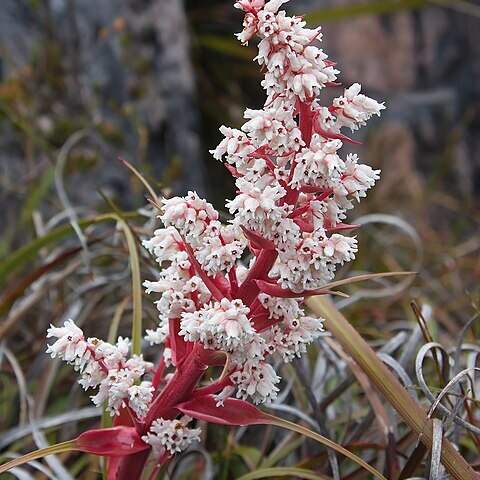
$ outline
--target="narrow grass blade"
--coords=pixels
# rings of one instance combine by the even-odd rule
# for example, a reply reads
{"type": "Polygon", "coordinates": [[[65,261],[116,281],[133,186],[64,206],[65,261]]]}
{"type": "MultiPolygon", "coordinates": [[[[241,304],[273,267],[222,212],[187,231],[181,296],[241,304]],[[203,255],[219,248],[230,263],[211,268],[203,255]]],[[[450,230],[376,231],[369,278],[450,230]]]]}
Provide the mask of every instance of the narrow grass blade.
{"type": "Polygon", "coordinates": [[[136,240],[131,230],[126,222],[123,218],[116,216],[120,226],[124,233],[126,240],[130,258],[132,281],[132,301],[133,305],[132,320],[132,355],[141,355],[142,328],[142,291],[139,256],[137,248],[136,240]]]}
{"type": "Polygon", "coordinates": [[[136,176],[145,187],[146,189],[149,193],[154,201],[159,205],[160,205],[160,201],[153,188],[152,187],[140,172],[134,167],[126,160],[121,157],[119,157],[120,161],[128,168],[130,169],[132,173],[136,176]]]}
{"type": "Polygon", "coordinates": [[[342,454],[364,468],[371,473],[377,478],[381,480],[386,480],[384,476],[373,467],[359,457],[335,442],[325,437],[302,426],[277,417],[269,415],[270,419],[269,424],[275,425],[290,430],[317,441],[330,448],[342,454]]]}
{"type": "MultiPolygon", "coordinates": [[[[1,261],[0,264],[0,285],[10,275],[25,265],[30,260],[36,258],[40,249],[46,246],[51,245],[68,236],[74,234],[74,230],[69,223],[53,230],[46,235],[35,239],[24,245],[1,261]]],[[[113,214],[109,213],[78,220],[79,227],[86,227],[93,224],[116,220],[118,218],[113,214]]],[[[125,212],[121,215],[125,218],[134,218],[140,215],[136,212],[125,212]]]]}
{"type": "Polygon", "coordinates": [[[317,474],[313,471],[302,468],[294,467],[275,467],[273,468],[264,468],[239,477],[237,480],[253,480],[267,478],[271,479],[277,477],[282,477],[297,478],[313,480],[331,480],[331,477],[317,474]]]}
{"type": "Polygon", "coordinates": [[[43,449],[32,452],[10,461],[0,466],[0,474],[5,472],[9,470],[14,467],[22,465],[30,461],[42,458],[48,455],[57,454],[69,451],[76,450],[75,440],[73,440],[53,445],[43,449]]]}
{"type": "MultiPolygon", "coordinates": [[[[339,342],[344,349],[365,372],[373,383],[401,416],[410,428],[416,433],[431,452],[433,444],[433,430],[432,421],[428,419],[426,414],[392,373],[383,363],[371,348],[340,312],[324,297],[316,297],[306,300],[307,306],[316,314],[325,318],[327,328],[339,342]]],[[[448,439],[444,438],[442,444],[441,461],[453,478],[457,480],[479,480],[473,469],[453,446],[448,439]]]]}
{"type": "Polygon", "coordinates": [[[428,6],[429,2],[426,0],[398,0],[396,1],[378,1],[359,4],[328,8],[309,13],[305,17],[307,21],[315,24],[341,20],[362,15],[379,15],[393,13],[397,11],[419,9],[428,6]]]}

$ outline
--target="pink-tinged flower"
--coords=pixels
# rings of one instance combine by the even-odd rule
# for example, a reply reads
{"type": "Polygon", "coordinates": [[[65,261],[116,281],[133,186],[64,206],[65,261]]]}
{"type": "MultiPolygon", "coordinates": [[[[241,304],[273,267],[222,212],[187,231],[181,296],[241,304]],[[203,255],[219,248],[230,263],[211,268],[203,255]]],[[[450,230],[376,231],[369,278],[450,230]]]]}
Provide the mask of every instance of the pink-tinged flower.
{"type": "Polygon", "coordinates": [[[235,265],[238,259],[240,259],[246,246],[246,242],[241,234],[241,230],[236,229],[231,226],[222,226],[220,222],[214,221],[209,224],[204,233],[202,245],[197,248],[195,252],[195,257],[203,268],[211,277],[217,273],[223,271],[230,271],[235,265]]]}
{"type": "Polygon", "coordinates": [[[265,232],[270,224],[274,223],[282,218],[286,217],[286,210],[284,206],[279,205],[279,201],[286,193],[284,188],[277,184],[269,185],[262,189],[253,184],[242,179],[238,179],[236,184],[239,189],[239,193],[236,198],[226,203],[226,205],[231,214],[236,214],[234,224],[239,227],[246,226],[255,231],[265,232]]]}
{"type": "Polygon", "coordinates": [[[195,192],[189,192],[186,197],[176,197],[169,199],[165,199],[162,201],[164,212],[160,217],[166,226],[173,226],[191,243],[198,243],[209,222],[218,219],[218,213],[211,204],[202,199],[201,200],[195,192]]]}
{"type": "Polygon", "coordinates": [[[356,83],[344,91],[344,95],[334,99],[332,110],[337,118],[336,127],[339,128],[344,126],[350,128],[352,132],[365,124],[374,115],[380,116],[381,110],[385,109],[384,104],[376,101],[360,93],[361,87],[360,83],[356,83]]]}
{"type": "Polygon", "coordinates": [[[181,237],[176,228],[171,226],[163,229],[159,229],[154,232],[154,237],[148,240],[144,240],[142,243],[149,252],[155,255],[157,262],[161,264],[163,262],[170,259],[173,255],[178,253],[183,243],[181,237]]]}
{"type": "Polygon", "coordinates": [[[305,185],[314,186],[325,189],[331,188],[338,184],[342,175],[345,171],[345,164],[338,155],[337,152],[342,146],[342,142],[338,140],[325,141],[320,135],[314,134],[309,148],[303,149],[300,155],[297,156],[291,185],[298,189],[305,185]]]}

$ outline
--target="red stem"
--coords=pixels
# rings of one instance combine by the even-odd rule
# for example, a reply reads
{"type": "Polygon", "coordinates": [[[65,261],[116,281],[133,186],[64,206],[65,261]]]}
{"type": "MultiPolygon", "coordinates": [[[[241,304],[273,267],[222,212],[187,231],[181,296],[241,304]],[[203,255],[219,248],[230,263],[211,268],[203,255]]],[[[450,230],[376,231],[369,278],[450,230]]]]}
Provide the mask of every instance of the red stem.
{"type": "Polygon", "coordinates": [[[230,378],[230,374],[222,380],[219,380],[205,387],[199,388],[194,391],[191,398],[196,398],[207,395],[217,393],[221,391],[226,387],[233,384],[230,378]]]}
{"type": "MultiPolygon", "coordinates": [[[[255,280],[268,278],[268,274],[273,266],[277,257],[277,250],[266,250],[262,249],[244,282],[240,285],[237,295],[246,306],[251,306],[254,301],[257,297],[260,291],[255,280]]],[[[312,139],[313,119],[314,114],[309,103],[299,102],[299,125],[302,138],[308,148],[312,139]]],[[[287,192],[281,203],[285,204],[296,205],[300,191],[287,187],[287,192]]],[[[292,162],[289,178],[293,178],[293,174],[296,162],[292,162]]]]}
{"type": "Polygon", "coordinates": [[[247,277],[238,289],[237,298],[240,298],[246,306],[250,306],[258,295],[260,291],[254,280],[266,277],[271,269],[276,259],[278,254],[276,250],[268,250],[262,249],[257,258],[254,264],[250,270],[247,277]]]}
{"type": "Polygon", "coordinates": [[[178,367],[173,376],[159,395],[153,402],[145,419],[145,429],[140,433],[144,434],[148,431],[152,422],[158,418],[165,418],[170,415],[175,415],[176,411],[174,407],[177,404],[185,401],[189,398],[208,366],[205,362],[205,358],[209,351],[204,349],[203,344],[197,343],[194,349],[184,363],[178,367]]]}
{"type": "Polygon", "coordinates": [[[115,480],[140,480],[145,467],[147,461],[151,451],[152,450],[148,449],[137,453],[133,455],[129,455],[122,458],[119,465],[117,472],[115,476],[115,480]]]}
{"type": "Polygon", "coordinates": [[[156,393],[156,391],[162,378],[163,373],[165,366],[165,361],[162,353],[162,356],[159,363],[157,368],[152,382],[152,386],[154,387],[156,393]]]}

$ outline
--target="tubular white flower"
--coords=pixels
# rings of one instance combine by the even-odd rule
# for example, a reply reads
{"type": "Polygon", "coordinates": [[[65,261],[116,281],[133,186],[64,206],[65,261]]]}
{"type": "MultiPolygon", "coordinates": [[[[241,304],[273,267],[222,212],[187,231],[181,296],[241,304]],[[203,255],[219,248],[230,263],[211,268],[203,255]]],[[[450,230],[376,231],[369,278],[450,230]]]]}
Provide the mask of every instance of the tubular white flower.
{"type": "Polygon", "coordinates": [[[62,328],[51,325],[47,332],[47,338],[58,338],[52,345],[48,345],[46,353],[50,354],[52,358],[59,357],[68,363],[73,364],[76,370],[82,371],[86,364],[91,359],[91,352],[88,344],[85,340],[83,332],[72,320],[67,320],[62,328]]]}
{"type": "Polygon", "coordinates": [[[345,172],[339,184],[335,186],[334,191],[337,196],[341,196],[352,195],[358,202],[361,197],[366,197],[366,191],[374,185],[375,181],[379,179],[380,170],[373,170],[370,166],[362,164],[358,164],[358,154],[349,154],[345,163],[346,167],[345,172]]]}
{"type": "Polygon", "coordinates": [[[156,344],[156,345],[165,343],[167,337],[169,333],[168,328],[168,317],[165,321],[161,323],[163,324],[155,329],[156,330],[151,329],[147,329],[146,332],[145,339],[152,345],[156,344]]]}
{"type": "Polygon", "coordinates": [[[218,222],[214,221],[209,225],[205,231],[202,244],[195,252],[195,256],[206,272],[212,276],[221,271],[230,271],[237,261],[241,257],[246,246],[246,240],[240,237],[239,232],[231,226],[224,227],[218,222]]]}
{"type": "Polygon", "coordinates": [[[269,312],[269,318],[278,319],[287,318],[285,319],[296,318],[300,315],[303,315],[303,310],[299,306],[299,302],[304,299],[286,298],[277,298],[263,293],[259,295],[259,299],[264,308],[266,308],[269,312]]]}
{"type": "Polygon", "coordinates": [[[200,341],[205,344],[205,348],[214,349],[228,352],[243,351],[255,337],[256,333],[250,322],[248,316],[249,310],[239,299],[229,300],[225,298],[220,301],[192,313],[186,313],[182,315],[179,335],[184,336],[186,341],[200,341]]]}
{"type": "Polygon", "coordinates": [[[166,452],[172,455],[180,452],[184,450],[194,441],[200,441],[201,428],[190,429],[186,425],[192,420],[188,417],[183,417],[183,420],[166,420],[159,418],[153,422],[148,433],[141,439],[151,445],[156,456],[160,456],[166,452]]]}
{"type": "Polygon", "coordinates": [[[209,151],[215,159],[220,160],[225,156],[225,161],[234,167],[240,174],[244,175],[248,170],[252,162],[252,158],[249,156],[255,151],[255,147],[252,145],[250,140],[245,133],[239,130],[223,126],[221,126],[220,131],[225,137],[217,147],[216,149],[209,151]]]}
{"type": "Polygon", "coordinates": [[[235,391],[235,387],[230,385],[226,387],[219,393],[220,394],[214,395],[214,400],[215,399],[217,403],[216,404],[217,407],[224,406],[224,401],[228,398],[232,396],[235,391]]]}
{"type": "Polygon", "coordinates": [[[234,200],[229,201],[226,205],[232,215],[236,213],[234,223],[237,227],[246,226],[251,229],[257,231],[266,232],[270,224],[286,217],[286,212],[285,207],[279,206],[278,202],[286,193],[284,188],[279,185],[266,186],[263,190],[254,184],[241,179],[237,179],[236,184],[240,192],[234,200]]]}
{"type": "Polygon", "coordinates": [[[367,121],[374,115],[380,116],[381,110],[385,109],[384,104],[376,101],[360,93],[361,87],[360,83],[356,83],[344,91],[344,95],[334,99],[332,110],[337,118],[336,127],[339,128],[344,126],[350,128],[352,132],[365,125],[367,121]]]}
{"type": "Polygon", "coordinates": [[[128,388],[128,403],[139,419],[143,419],[148,410],[149,404],[151,403],[153,396],[154,388],[151,383],[145,381],[140,383],[140,385],[134,385],[128,388]]]}
{"type": "Polygon", "coordinates": [[[249,396],[255,404],[264,403],[269,403],[275,399],[279,390],[276,386],[280,381],[280,377],[277,376],[271,365],[263,362],[260,363],[252,361],[246,363],[241,371],[235,373],[231,376],[231,380],[237,385],[237,398],[245,399],[249,396]]]}
{"type": "Polygon", "coordinates": [[[187,197],[177,197],[161,200],[165,211],[160,217],[166,226],[173,226],[194,246],[201,242],[201,236],[207,227],[209,222],[218,219],[218,213],[211,204],[202,199],[201,200],[195,192],[188,192],[187,197]]]}

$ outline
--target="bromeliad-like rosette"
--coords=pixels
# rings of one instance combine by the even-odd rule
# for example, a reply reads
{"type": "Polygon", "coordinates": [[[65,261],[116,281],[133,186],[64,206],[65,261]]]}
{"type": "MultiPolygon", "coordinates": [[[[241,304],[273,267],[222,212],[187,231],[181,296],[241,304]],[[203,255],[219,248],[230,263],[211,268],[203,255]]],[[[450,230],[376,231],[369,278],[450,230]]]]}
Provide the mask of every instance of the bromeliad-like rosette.
{"type": "Polygon", "coordinates": [[[346,136],[344,129],[356,130],[374,115],[379,115],[384,106],[361,93],[361,86],[357,83],[347,88],[328,106],[321,105],[319,96],[324,88],[340,88],[336,81],[339,71],[319,46],[322,36],[320,28],[308,29],[301,17],[290,17],[280,7],[287,0],[241,0],[234,5],[245,12],[244,30],[236,36],[245,44],[255,36],[260,38],[257,60],[265,74],[262,84],[267,97],[262,110],[245,109],[245,122],[240,129],[220,127],[224,138],[212,154],[225,165],[236,179],[237,196],[225,204],[233,219],[227,224],[222,224],[214,207],[195,193],[163,200],[160,218],[163,224],[144,245],[161,267],[158,278],[143,283],[147,292],[156,294],[160,321],[157,329],[146,331],[146,341],[163,346],[161,363],[155,368],[140,357],[127,358],[128,341],[120,339],[116,346],[85,337],[73,323],[49,330],[49,336],[58,338],[48,351],[75,365],[82,375],[81,383],[86,388],[99,386],[99,393],[92,398],[96,404],[106,403],[109,412],[115,416],[123,409],[128,411],[138,432],[161,461],[199,439],[200,431],[186,426],[192,418],[182,417],[180,404],[204,397],[215,398],[216,418],[220,416],[224,404],[232,397],[260,404],[276,398],[280,378],[269,362],[270,357],[277,355],[287,362],[305,352],[306,346],[320,336],[323,330],[322,319],[308,317],[302,307],[303,298],[320,292],[333,279],[336,267],[353,259],[357,250],[356,238],[343,233],[353,228],[345,222],[346,214],[378,179],[379,171],[360,163],[357,155],[351,153],[342,159],[341,148],[344,142],[355,143],[346,136]],[[202,386],[201,380],[208,366],[223,366],[221,377],[202,386]]]}

